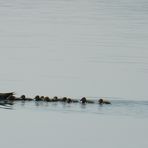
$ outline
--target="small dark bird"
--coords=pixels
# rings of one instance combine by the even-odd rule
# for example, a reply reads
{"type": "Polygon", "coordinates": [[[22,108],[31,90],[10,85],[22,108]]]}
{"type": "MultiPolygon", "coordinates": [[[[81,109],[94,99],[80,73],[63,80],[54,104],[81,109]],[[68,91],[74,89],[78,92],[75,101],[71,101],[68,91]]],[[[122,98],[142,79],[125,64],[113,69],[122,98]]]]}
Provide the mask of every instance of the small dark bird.
{"type": "Polygon", "coordinates": [[[70,99],[69,97],[67,100],[67,103],[71,103],[72,101],[71,97],[70,99]]]}
{"type": "Polygon", "coordinates": [[[45,98],[44,96],[44,101],[49,102],[51,101],[49,97],[47,95],[45,98]]]}
{"type": "Polygon", "coordinates": [[[82,99],[80,100],[82,104],[88,103],[87,102],[87,101],[85,97],[82,97],[84,98],[80,98],[82,99]]]}
{"type": "Polygon", "coordinates": [[[22,99],[20,100],[25,100],[26,98],[25,94],[24,96],[23,94],[20,98],[22,99]]]}
{"type": "Polygon", "coordinates": [[[52,98],[52,102],[56,102],[60,100],[57,98],[59,97],[55,96],[52,98]]]}
{"type": "Polygon", "coordinates": [[[42,101],[42,100],[38,94],[37,97],[36,95],[34,99],[36,100],[34,101],[42,101]]]}
{"type": "Polygon", "coordinates": [[[112,103],[107,100],[99,99],[98,102],[100,104],[110,104],[112,103]]]}
{"type": "Polygon", "coordinates": [[[63,97],[62,100],[64,102],[68,101],[67,100],[67,97],[63,97]]]}

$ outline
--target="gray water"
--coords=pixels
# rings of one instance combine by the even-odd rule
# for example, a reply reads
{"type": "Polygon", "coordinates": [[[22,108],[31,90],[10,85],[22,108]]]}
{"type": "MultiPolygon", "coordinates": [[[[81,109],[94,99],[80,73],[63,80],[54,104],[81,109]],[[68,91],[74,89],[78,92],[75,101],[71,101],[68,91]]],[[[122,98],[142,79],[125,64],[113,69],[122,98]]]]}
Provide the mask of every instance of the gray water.
{"type": "Polygon", "coordinates": [[[47,148],[52,147],[59,148],[73,148],[77,147],[79,148],[83,147],[88,148],[92,147],[97,148],[99,147],[104,148],[124,148],[126,145],[126,148],[140,148],[138,147],[146,148],[148,147],[148,143],[147,139],[148,135],[148,113],[147,109],[148,105],[148,101],[112,100],[112,105],[108,105],[90,104],[83,105],[78,103],[72,104],[64,104],[56,102],[49,103],[45,102],[16,102],[12,105],[8,104],[0,105],[0,116],[1,122],[0,131],[1,147],[9,148],[11,147],[20,148],[31,148],[33,147],[38,148],[42,147],[47,148]]]}
{"type": "Polygon", "coordinates": [[[72,0],[0,0],[0,65],[1,69],[0,74],[0,88],[1,92],[15,91],[17,95],[25,94],[31,97],[38,94],[40,95],[80,97],[84,96],[93,97],[103,96],[106,97],[120,97],[130,99],[134,99],[147,100],[148,96],[147,92],[148,84],[148,43],[147,45],[148,37],[148,0],[72,0]]]}
{"type": "Polygon", "coordinates": [[[137,118],[144,119],[144,118],[148,119],[148,101],[141,101],[121,100],[111,100],[112,104],[108,105],[99,105],[97,102],[97,100],[94,104],[90,104],[72,103],[57,102],[53,102],[33,101],[26,101],[6,102],[0,102],[0,108],[2,109],[15,110],[19,112],[19,111],[24,110],[22,111],[39,112],[45,113],[48,112],[53,112],[66,113],[70,115],[73,114],[87,114],[99,116],[109,116],[114,117],[118,116],[123,117],[137,118]]]}
{"type": "Polygon", "coordinates": [[[32,98],[36,95],[43,95],[51,97],[56,96],[61,97],[65,96],[80,99],[83,95],[90,99],[98,99],[101,97],[105,97],[113,103],[109,105],[88,104],[84,105],[78,104],[47,103],[28,102],[18,102],[11,104],[0,103],[0,118],[1,122],[0,131],[1,147],[8,148],[12,147],[17,148],[47,148],[51,147],[56,148],[99,148],[97,147],[106,148],[148,148],[148,143],[147,139],[148,135],[148,113],[147,109],[148,103],[148,94],[147,92],[148,84],[148,1],[146,0],[0,0],[0,92],[15,91],[16,96],[25,95],[32,98]]]}

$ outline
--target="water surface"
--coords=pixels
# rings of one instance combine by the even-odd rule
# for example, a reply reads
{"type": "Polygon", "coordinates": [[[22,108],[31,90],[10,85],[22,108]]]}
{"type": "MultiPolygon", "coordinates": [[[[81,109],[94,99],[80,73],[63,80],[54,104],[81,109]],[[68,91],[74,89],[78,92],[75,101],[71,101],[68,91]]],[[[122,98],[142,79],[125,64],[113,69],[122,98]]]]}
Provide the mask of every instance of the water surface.
{"type": "Polygon", "coordinates": [[[24,110],[32,112],[54,112],[67,113],[70,115],[74,113],[79,115],[80,114],[90,114],[98,116],[115,116],[135,118],[148,118],[148,113],[147,109],[148,105],[148,101],[143,101],[123,100],[119,100],[115,99],[117,100],[110,100],[111,102],[112,103],[108,105],[104,104],[101,105],[97,103],[97,100],[94,100],[95,103],[93,104],[88,104],[90,103],[84,104],[79,103],[81,102],[75,103],[71,103],[57,102],[53,102],[33,101],[17,101],[13,102],[9,101],[8,102],[4,101],[5,102],[1,101],[0,104],[0,108],[3,109],[8,109],[15,110],[19,112],[19,110],[24,110]]]}
{"type": "Polygon", "coordinates": [[[106,97],[111,100],[112,105],[86,104],[88,105],[74,104],[48,103],[43,102],[38,103],[34,101],[30,102],[17,102],[13,104],[9,104],[4,102],[0,103],[0,116],[1,122],[0,131],[1,147],[8,148],[12,147],[17,148],[47,148],[51,147],[56,148],[78,148],[82,147],[87,148],[91,147],[96,148],[100,147],[105,148],[109,147],[114,148],[147,148],[148,144],[147,140],[148,134],[148,117],[147,104],[148,95],[147,91],[148,85],[148,43],[148,0],[12,0],[0,0],[0,65],[1,69],[0,74],[0,92],[15,91],[17,96],[24,94],[28,97],[33,97],[36,95],[55,96],[65,96],[75,98],[80,98],[84,96],[88,98],[95,98],[106,97]]]}
{"type": "Polygon", "coordinates": [[[98,106],[98,104],[89,104],[81,106],[80,104],[69,104],[63,105],[59,103],[51,103],[49,104],[44,102],[37,104],[34,102],[27,102],[25,103],[19,102],[13,105],[6,105],[12,109],[8,109],[0,108],[0,112],[1,122],[0,130],[1,146],[6,148],[13,147],[17,148],[34,147],[38,148],[43,147],[47,148],[52,147],[58,148],[59,147],[63,148],[76,147],[84,147],[89,148],[92,146],[96,148],[99,146],[103,148],[110,147],[118,148],[119,147],[124,148],[125,146],[128,148],[139,148],[140,146],[143,148],[147,148],[148,144],[147,140],[148,132],[147,123],[148,125],[148,113],[146,109],[148,104],[147,101],[138,102],[121,100],[122,101],[112,101],[113,105],[108,105],[98,106]]]}
{"type": "Polygon", "coordinates": [[[147,99],[148,97],[147,91],[148,83],[147,75],[148,71],[148,46],[147,42],[148,36],[148,4],[147,0],[92,0],[13,0],[0,0],[0,53],[0,65],[2,69],[0,73],[0,78],[1,84],[0,88],[1,92],[14,91],[19,95],[26,94],[29,96],[34,96],[37,94],[55,96],[53,95],[78,97],[87,96],[98,96],[117,97],[139,99],[147,99]]]}

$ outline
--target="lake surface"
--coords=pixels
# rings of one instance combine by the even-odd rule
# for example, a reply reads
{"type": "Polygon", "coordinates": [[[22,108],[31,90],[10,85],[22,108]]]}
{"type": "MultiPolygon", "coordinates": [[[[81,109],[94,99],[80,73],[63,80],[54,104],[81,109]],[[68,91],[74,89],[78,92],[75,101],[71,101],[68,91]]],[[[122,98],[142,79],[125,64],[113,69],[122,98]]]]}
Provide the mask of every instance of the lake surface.
{"type": "Polygon", "coordinates": [[[82,147],[88,148],[92,147],[96,148],[100,147],[105,148],[109,147],[114,148],[124,148],[125,146],[128,148],[140,148],[138,147],[146,148],[148,147],[148,143],[147,139],[148,135],[148,110],[147,112],[148,102],[146,101],[112,100],[112,105],[108,105],[90,104],[83,105],[78,103],[72,104],[64,104],[55,102],[50,103],[44,102],[16,102],[12,105],[8,105],[4,106],[0,105],[0,111],[1,123],[0,130],[1,146],[6,148],[13,147],[17,148],[34,147],[38,148],[42,147],[46,148],[53,147],[69,148],[82,147]]]}
{"type": "Polygon", "coordinates": [[[12,147],[17,148],[47,148],[51,147],[56,148],[99,148],[97,147],[106,148],[148,148],[148,109],[148,94],[147,92],[148,84],[148,1],[146,0],[12,0],[0,0],[0,83],[0,92],[4,92],[15,91],[17,96],[24,94],[28,97],[33,97],[36,95],[43,95],[51,97],[56,96],[61,97],[65,96],[79,99],[84,96],[91,99],[98,99],[101,97],[105,97],[112,102],[112,105],[106,105],[90,104],[84,105],[78,104],[67,104],[57,103],[17,102],[12,105],[8,104],[0,104],[0,116],[1,122],[0,131],[1,147],[8,148],[12,147]]]}
{"type": "Polygon", "coordinates": [[[94,100],[94,104],[88,104],[90,103],[82,104],[80,102],[74,103],[58,102],[54,102],[34,101],[13,101],[15,102],[7,101],[9,102],[4,101],[0,101],[0,108],[3,109],[14,110],[18,111],[18,112],[22,110],[26,111],[35,112],[56,112],[67,113],[70,115],[74,113],[77,114],[90,114],[98,116],[102,115],[107,116],[117,116],[134,118],[143,119],[145,118],[148,119],[148,101],[144,101],[118,100],[111,100],[110,98],[111,104],[108,105],[104,104],[101,105],[97,103],[97,100],[94,100]]]}
{"type": "Polygon", "coordinates": [[[81,97],[83,96],[96,97],[100,96],[109,97],[120,97],[130,99],[147,99],[148,97],[147,91],[148,83],[148,46],[147,42],[148,38],[148,31],[147,27],[148,23],[148,4],[147,0],[92,0],[16,0],[12,1],[8,0],[0,0],[0,53],[0,65],[2,69],[0,73],[0,79],[1,83],[0,88],[1,92],[14,91],[19,95],[25,94],[32,97],[38,94],[40,95],[81,97]]]}

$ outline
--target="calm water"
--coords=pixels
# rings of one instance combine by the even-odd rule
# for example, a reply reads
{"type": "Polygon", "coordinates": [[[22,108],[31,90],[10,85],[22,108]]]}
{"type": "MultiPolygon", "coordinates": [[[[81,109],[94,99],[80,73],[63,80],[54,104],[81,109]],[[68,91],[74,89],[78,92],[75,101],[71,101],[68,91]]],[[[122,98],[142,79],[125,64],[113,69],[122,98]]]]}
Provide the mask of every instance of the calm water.
{"type": "Polygon", "coordinates": [[[15,91],[17,96],[24,94],[28,97],[34,97],[35,95],[56,96],[60,97],[65,96],[75,98],[80,98],[85,95],[88,98],[95,98],[106,97],[113,103],[110,105],[86,104],[88,105],[53,103],[17,102],[12,105],[0,103],[0,118],[1,122],[0,131],[1,147],[8,148],[12,147],[17,148],[47,148],[51,147],[56,148],[99,148],[97,147],[106,148],[147,148],[148,146],[148,113],[147,109],[148,105],[148,94],[147,92],[148,84],[148,1],[147,0],[0,0],[0,83],[0,92],[15,91]]]}
{"type": "Polygon", "coordinates": [[[105,148],[109,147],[114,148],[124,148],[126,145],[126,148],[140,148],[138,147],[146,148],[148,147],[148,143],[147,139],[148,135],[148,113],[147,109],[148,105],[148,101],[112,100],[112,105],[104,105],[92,104],[82,105],[78,103],[72,104],[52,103],[38,102],[19,102],[12,105],[5,105],[7,106],[0,105],[0,116],[1,122],[0,131],[1,146],[7,148],[13,147],[18,148],[34,147],[38,148],[42,147],[47,148],[52,147],[59,148],[69,148],[82,147],[89,148],[93,146],[95,148],[102,147],[100,148],[105,148]]]}
{"type": "Polygon", "coordinates": [[[21,110],[33,112],[52,112],[67,113],[70,115],[74,113],[78,114],[87,113],[85,114],[90,114],[98,116],[118,116],[122,117],[139,118],[147,118],[148,120],[148,101],[139,101],[119,100],[111,100],[112,104],[110,105],[99,105],[96,100],[95,104],[89,104],[73,103],[67,104],[69,103],[53,102],[46,102],[28,101],[24,102],[24,101],[9,102],[5,103],[1,101],[0,104],[0,109],[4,109],[15,110],[19,112],[21,110]]]}
{"type": "Polygon", "coordinates": [[[0,79],[1,84],[0,87],[1,92],[14,91],[19,95],[24,94],[32,97],[37,94],[55,96],[53,95],[62,96],[79,97],[86,96],[95,97],[99,96],[114,97],[120,97],[130,99],[142,99],[147,100],[148,96],[147,92],[148,84],[148,46],[147,42],[148,38],[148,0],[72,0],[0,0],[0,68],[1,66],[0,79]]]}

